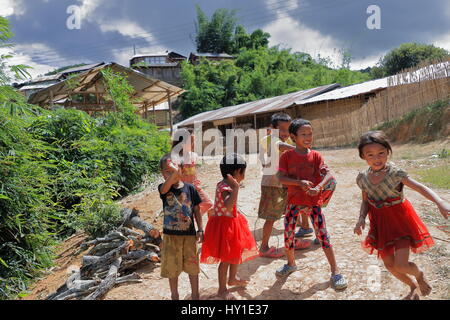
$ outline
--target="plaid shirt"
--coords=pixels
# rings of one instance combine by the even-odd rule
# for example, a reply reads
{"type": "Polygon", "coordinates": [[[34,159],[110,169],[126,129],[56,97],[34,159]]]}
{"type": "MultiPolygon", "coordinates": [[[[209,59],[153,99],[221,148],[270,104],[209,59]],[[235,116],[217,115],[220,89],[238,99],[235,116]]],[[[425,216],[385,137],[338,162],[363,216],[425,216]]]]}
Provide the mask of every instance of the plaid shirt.
{"type": "Polygon", "coordinates": [[[409,175],[406,172],[396,166],[392,163],[388,163],[388,169],[383,180],[380,183],[376,184],[371,183],[368,177],[369,169],[359,173],[356,179],[357,184],[361,190],[367,193],[369,203],[376,208],[380,208],[384,206],[392,206],[403,202],[404,197],[403,194],[403,185],[400,181],[409,175]]]}

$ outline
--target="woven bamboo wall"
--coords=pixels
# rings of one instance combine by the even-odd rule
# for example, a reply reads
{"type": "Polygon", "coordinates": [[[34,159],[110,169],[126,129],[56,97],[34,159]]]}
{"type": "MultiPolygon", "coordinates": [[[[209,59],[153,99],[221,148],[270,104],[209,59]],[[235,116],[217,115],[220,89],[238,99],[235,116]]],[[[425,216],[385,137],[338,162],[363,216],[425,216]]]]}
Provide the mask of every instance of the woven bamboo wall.
{"type": "Polygon", "coordinates": [[[443,74],[437,74],[427,68],[421,69],[420,80],[415,69],[408,71],[403,75],[394,76],[390,79],[388,87],[367,100],[362,95],[348,99],[332,100],[301,107],[300,111],[301,117],[311,121],[314,129],[314,146],[319,147],[331,147],[347,145],[357,142],[361,134],[385,122],[400,118],[407,113],[439,100],[450,99],[450,66],[446,65],[447,77],[439,78],[443,74]]]}

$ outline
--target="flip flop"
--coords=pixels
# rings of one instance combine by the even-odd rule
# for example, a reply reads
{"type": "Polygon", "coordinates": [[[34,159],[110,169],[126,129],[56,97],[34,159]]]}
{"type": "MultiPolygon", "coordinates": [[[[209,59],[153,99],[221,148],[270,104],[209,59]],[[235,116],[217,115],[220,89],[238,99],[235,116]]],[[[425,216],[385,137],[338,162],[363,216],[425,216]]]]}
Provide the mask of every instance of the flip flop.
{"type": "Polygon", "coordinates": [[[312,243],[312,241],[311,240],[295,239],[294,245],[294,249],[297,250],[306,249],[310,247],[312,243]]]}
{"type": "Polygon", "coordinates": [[[260,251],[262,257],[275,258],[279,258],[284,256],[284,252],[283,252],[272,246],[268,250],[264,252],[260,251]]]}

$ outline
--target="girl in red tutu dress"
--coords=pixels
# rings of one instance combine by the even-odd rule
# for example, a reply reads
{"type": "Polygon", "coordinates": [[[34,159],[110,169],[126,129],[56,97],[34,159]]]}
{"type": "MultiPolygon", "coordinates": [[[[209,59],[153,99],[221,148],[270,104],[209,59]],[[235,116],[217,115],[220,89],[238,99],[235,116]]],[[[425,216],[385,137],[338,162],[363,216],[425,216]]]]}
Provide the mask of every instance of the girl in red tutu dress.
{"type": "Polygon", "coordinates": [[[383,132],[379,131],[370,131],[362,136],[358,147],[360,157],[368,162],[369,168],[358,175],[356,181],[362,192],[362,202],[359,219],[353,231],[360,236],[365,226],[365,217],[369,215],[370,227],[367,237],[362,243],[363,249],[371,254],[375,252],[383,261],[385,266],[392,275],[410,287],[410,292],[404,299],[418,299],[417,287],[410,276],[414,276],[417,281],[421,294],[426,296],[431,292],[431,288],[425,278],[423,273],[415,263],[409,261],[410,250],[414,253],[420,253],[433,246],[434,242],[426,227],[418,216],[411,204],[403,195],[403,186],[405,185],[418,192],[436,204],[444,218],[448,220],[449,205],[430,189],[409,177],[406,172],[387,161],[392,149],[383,132]]]}
{"type": "Polygon", "coordinates": [[[206,226],[200,261],[202,263],[212,264],[219,263],[218,272],[219,288],[218,295],[228,300],[236,298],[228,292],[227,285],[232,286],[246,286],[247,281],[238,279],[237,274],[238,265],[259,256],[259,251],[257,247],[256,242],[248,226],[247,220],[237,209],[237,201],[239,189],[239,184],[245,177],[246,164],[244,159],[240,156],[236,154],[229,154],[222,159],[220,166],[221,173],[224,179],[217,184],[216,189],[216,194],[214,206],[214,213],[209,219],[206,226]],[[227,282],[227,275],[229,271],[229,276],[227,282]]]}

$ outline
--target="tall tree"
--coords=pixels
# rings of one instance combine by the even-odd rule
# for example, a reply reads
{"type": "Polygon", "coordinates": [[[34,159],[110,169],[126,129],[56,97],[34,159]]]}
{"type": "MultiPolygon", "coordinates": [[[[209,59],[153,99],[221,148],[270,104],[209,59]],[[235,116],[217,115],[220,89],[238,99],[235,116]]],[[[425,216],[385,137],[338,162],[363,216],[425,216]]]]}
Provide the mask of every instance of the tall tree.
{"type": "Polygon", "coordinates": [[[197,4],[196,8],[197,12],[197,21],[195,25],[196,29],[196,44],[198,52],[211,53],[221,53],[236,54],[242,49],[257,49],[263,47],[268,47],[270,34],[258,29],[254,30],[251,34],[248,34],[242,25],[237,25],[237,20],[235,16],[236,12],[225,9],[219,9],[215,11],[210,20],[197,4]]]}
{"type": "Polygon", "coordinates": [[[197,15],[196,30],[197,34],[196,39],[197,52],[214,53],[224,53],[222,52],[230,53],[233,51],[234,41],[234,34],[236,27],[236,10],[219,9],[215,11],[210,20],[208,18],[199,6],[196,4],[197,15]]]}
{"type": "Polygon", "coordinates": [[[450,52],[444,49],[429,45],[414,43],[405,43],[394,49],[385,55],[381,62],[381,66],[384,70],[386,76],[392,75],[400,72],[405,69],[417,66],[422,62],[435,60],[450,56],[450,52]]]}

